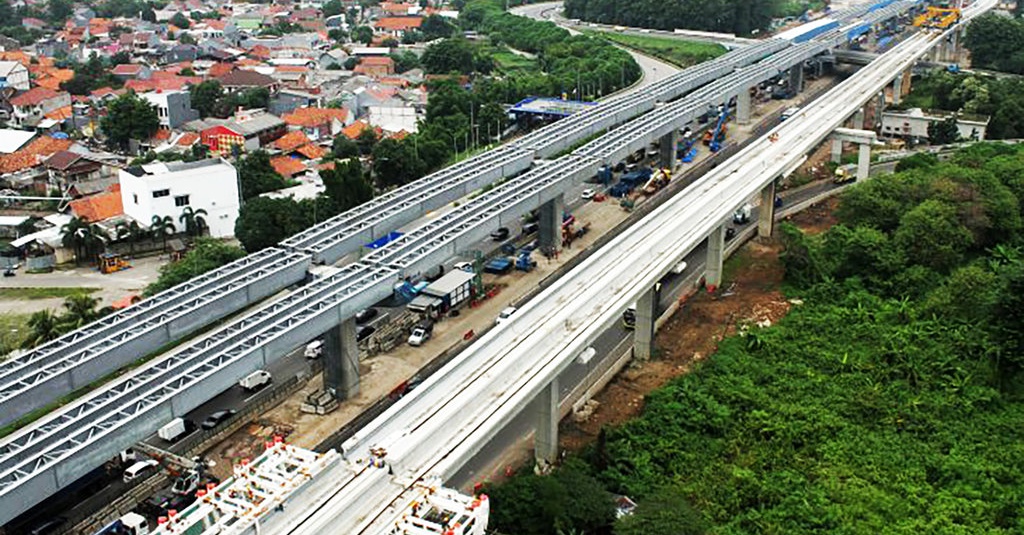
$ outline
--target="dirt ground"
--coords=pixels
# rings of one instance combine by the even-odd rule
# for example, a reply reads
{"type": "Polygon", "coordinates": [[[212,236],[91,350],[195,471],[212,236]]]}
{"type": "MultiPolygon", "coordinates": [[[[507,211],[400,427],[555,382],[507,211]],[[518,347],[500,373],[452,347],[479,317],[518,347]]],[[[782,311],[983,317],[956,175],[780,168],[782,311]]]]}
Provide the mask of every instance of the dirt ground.
{"type": "MultiPolygon", "coordinates": [[[[723,337],[734,334],[738,325],[747,323],[767,325],[779,321],[788,311],[791,306],[779,290],[785,272],[778,258],[781,247],[777,239],[765,244],[753,239],[742,247],[726,264],[726,283],[713,295],[700,291],[686,299],[685,303],[657,334],[655,358],[648,362],[632,364],[616,377],[595,399],[598,403],[592,415],[586,421],[574,422],[571,417],[564,420],[560,430],[561,447],[574,452],[594,440],[602,427],[619,425],[641,413],[645,396],[674,378],[688,372],[694,364],[713,354],[723,337]]],[[[835,223],[832,213],[837,201],[833,198],[791,217],[791,221],[806,232],[814,234],[824,231],[835,223]]]]}

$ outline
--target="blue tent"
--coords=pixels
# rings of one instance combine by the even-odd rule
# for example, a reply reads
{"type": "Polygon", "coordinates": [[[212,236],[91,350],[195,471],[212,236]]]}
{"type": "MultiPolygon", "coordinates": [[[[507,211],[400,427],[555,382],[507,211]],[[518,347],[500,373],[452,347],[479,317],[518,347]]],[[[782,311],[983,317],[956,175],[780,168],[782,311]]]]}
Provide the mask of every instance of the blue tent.
{"type": "Polygon", "coordinates": [[[365,247],[375,250],[380,248],[397,239],[403,235],[402,233],[396,231],[392,231],[387,235],[372,242],[365,244],[365,247]]]}

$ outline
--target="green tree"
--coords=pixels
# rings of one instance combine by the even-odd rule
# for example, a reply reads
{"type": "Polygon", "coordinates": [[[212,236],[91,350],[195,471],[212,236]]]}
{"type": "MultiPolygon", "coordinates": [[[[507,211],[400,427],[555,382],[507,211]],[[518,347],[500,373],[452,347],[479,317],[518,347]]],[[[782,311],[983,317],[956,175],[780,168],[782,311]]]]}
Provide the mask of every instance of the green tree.
{"type": "Polygon", "coordinates": [[[420,29],[426,40],[432,40],[451,37],[456,28],[447,18],[439,15],[430,15],[423,19],[420,29]]]}
{"type": "Polygon", "coordinates": [[[116,225],[116,232],[118,240],[126,242],[129,244],[130,254],[134,256],[134,249],[135,245],[145,234],[144,232],[137,222],[133,221],[121,222],[116,225]]]}
{"type": "Polygon", "coordinates": [[[346,136],[341,135],[336,137],[335,137],[332,143],[332,153],[335,158],[340,159],[354,158],[360,156],[360,149],[357,144],[346,136]]]}
{"type": "Polygon", "coordinates": [[[190,206],[185,206],[179,218],[179,220],[186,233],[190,236],[202,236],[203,232],[207,228],[207,224],[205,218],[207,211],[203,209],[194,209],[190,206]]]}
{"type": "Polygon", "coordinates": [[[60,336],[61,332],[58,326],[58,319],[56,315],[48,309],[44,309],[33,313],[27,322],[30,332],[23,342],[21,347],[29,349],[53,340],[60,336]]]}
{"type": "Polygon", "coordinates": [[[177,12],[172,17],[169,22],[176,27],[182,29],[188,29],[191,25],[191,21],[182,12],[177,12]]]}
{"type": "Polygon", "coordinates": [[[373,188],[364,176],[361,164],[358,159],[352,159],[346,162],[336,164],[335,170],[327,170],[320,172],[325,188],[325,192],[339,211],[344,211],[369,201],[373,196],[373,188]]]}
{"type": "Polygon", "coordinates": [[[707,532],[707,523],[686,499],[684,490],[678,487],[668,486],[659,489],[639,502],[633,514],[620,518],[615,522],[614,535],[701,535],[707,532]]]}
{"type": "Polygon", "coordinates": [[[362,130],[355,140],[361,154],[366,155],[370,154],[373,150],[378,141],[378,136],[374,128],[368,127],[362,130]]]}
{"type": "Polygon", "coordinates": [[[939,145],[954,143],[960,140],[959,130],[957,124],[957,117],[954,115],[944,120],[931,122],[928,126],[928,136],[930,144],[939,145]]]}
{"type": "Polygon", "coordinates": [[[331,17],[337,15],[342,14],[344,10],[344,6],[340,0],[330,0],[323,4],[323,17],[331,17]]]}
{"type": "Polygon", "coordinates": [[[107,114],[101,121],[101,128],[111,143],[118,145],[123,149],[127,148],[129,140],[147,140],[155,134],[159,127],[159,120],[155,107],[139,97],[132,92],[128,92],[112,101],[107,105],[107,114]]]}
{"type": "Polygon", "coordinates": [[[614,506],[612,498],[588,472],[584,463],[572,461],[552,472],[551,476],[539,476],[532,474],[522,474],[502,485],[488,488],[487,493],[491,500],[491,521],[496,529],[502,532],[526,535],[548,535],[559,530],[564,531],[576,530],[588,533],[593,533],[610,524],[614,518],[614,506]]]}
{"type": "Polygon", "coordinates": [[[73,12],[73,6],[69,0],[48,0],[47,5],[50,18],[50,21],[62,25],[73,12]]]}
{"type": "Polygon", "coordinates": [[[421,63],[427,72],[433,74],[463,73],[468,74],[474,71],[475,66],[473,45],[467,40],[459,38],[457,39],[445,39],[428,46],[421,57],[421,63]]]}
{"type": "Polygon", "coordinates": [[[166,250],[168,237],[174,235],[176,231],[174,224],[174,219],[170,216],[165,216],[153,215],[150,227],[150,232],[152,233],[154,240],[158,238],[162,240],[162,244],[163,250],[166,250]]]}
{"type": "Polygon", "coordinates": [[[421,67],[420,66],[420,61],[418,56],[411,52],[407,51],[401,51],[396,53],[392,53],[390,56],[395,63],[395,69],[397,73],[403,73],[409,70],[421,67]]]}
{"type": "Polygon", "coordinates": [[[422,161],[414,153],[413,148],[406,143],[390,139],[382,139],[373,149],[373,170],[376,186],[382,190],[404,185],[422,176],[425,172],[426,168],[422,161]]]}
{"type": "Polygon", "coordinates": [[[351,32],[351,34],[353,41],[368,45],[373,41],[373,29],[367,26],[356,26],[351,32]]]}
{"type": "Polygon", "coordinates": [[[263,193],[280,189],[287,187],[287,182],[271,167],[269,154],[262,150],[257,150],[240,159],[236,165],[241,185],[241,192],[243,200],[249,200],[263,193]]]}
{"type": "Polygon", "coordinates": [[[74,294],[65,298],[63,305],[66,312],[59,317],[57,328],[62,333],[70,332],[80,328],[98,319],[99,315],[96,310],[99,300],[87,294],[74,294]]]}
{"type": "Polygon", "coordinates": [[[235,235],[247,252],[252,253],[274,245],[291,235],[305,228],[305,221],[300,211],[300,205],[291,199],[276,199],[261,197],[257,197],[246,203],[240,211],[235,228],[235,235]]]}
{"type": "Polygon", "coordinates": [[[901,218],[900,223],[894,234],[897,245],[905,251],[909,262],[919,264],[940,272],[947,272],[960,262],[966,252],[973,242],[970,231],[959,220],[955,208],[938,200],[930,199],[923,202],[908,212],[901,218]]]}
{"type": "Polygon", "coordinates": [[[179,261],[161,266],[159,278],[153,283],[146,287],[144,295],[151,296],[243,257],[246,253],[240,248],[212,238],[201,237],[196,240],[194,247],[179,261]]]}

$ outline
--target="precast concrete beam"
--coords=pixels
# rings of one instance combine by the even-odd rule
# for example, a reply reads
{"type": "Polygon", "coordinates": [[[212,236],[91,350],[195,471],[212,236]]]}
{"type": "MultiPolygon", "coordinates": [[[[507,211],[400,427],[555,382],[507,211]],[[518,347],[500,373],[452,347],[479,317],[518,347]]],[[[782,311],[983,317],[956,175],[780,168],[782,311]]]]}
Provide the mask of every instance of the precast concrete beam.
{"type": "Polygon", "coordinates": [[[537,468],[543,471],[554,465],[558,457],[558,431],[560,402],[559,383],[556,375],[547,387],[542,390],[534,402],[536,413],[536,418],[534,438],[534,455],[537,468]]]}
{"type": "Polygon", "coordinates": [[[653,353],[653,344],[655,329],[655,321],[658,315],[657,313],[658,293],[655,288],[651,288],[642,294],[637,300],[635,312],[634,341],[634,358],[644,361],[650,359],[653,353]]]}
{"type": "Polygon", "coordinates": [[[323,353],[324,365],[324,386],[326,391],[331,393],[336,399],[342,400],[349,399],[358,394],[360,385],[359,366],[359,353],[356,335],[356,323],[353,316],[344,320],[337,326],[325,332],[323,353]]]}
{"type": "Polygon", "coordinates": [[[539,246],[545,250],[559,250],[561,243],[561,238],[562,220],[564,209],[564,194],[559,194],[558,196],[540,206],[539,213],[539,246]]]}

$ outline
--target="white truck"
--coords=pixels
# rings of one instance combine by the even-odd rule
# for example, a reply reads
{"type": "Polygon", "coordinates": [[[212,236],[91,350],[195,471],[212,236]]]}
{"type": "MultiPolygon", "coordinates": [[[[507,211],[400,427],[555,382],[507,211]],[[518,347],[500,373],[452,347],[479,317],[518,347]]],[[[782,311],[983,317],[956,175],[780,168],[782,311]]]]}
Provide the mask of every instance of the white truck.
{"type": "Polygon", "coordinates": [[[173,442],[182,437],[186,431],[186,425],[184,419],[180,418],[175,418],[163,426],[158,431],[158,436],[164,440],[169,442],[173,442]]]}
{"type": "Polygon", "coordinates": [[[256,370],[239,381],[239,386],[246,390],[253,391],[257,390],[270,383],[272,379],[271,375],[268,371],[262,370],[256,370]]]}
{"type": "Polygon", "coordinates": [[[433,323],[426,320],[417,324],[412,330],[408,342],[412,346],[420,346],[432,337],[433,323]]]}
{"type": "Polygon", "coordinates": [[[129,512],[112,522],[95,533],[94,535],[147,535],[150,531],[147,520],[143,516],[133,512],[129,512]]]}
{"type": "Polygon", "coordinates": [[[745,204],[735,211],[733,215],[733,222],[736,224],[746,224],[750,219],[752,209],[752,205],[748,204],[745,204]]]}

